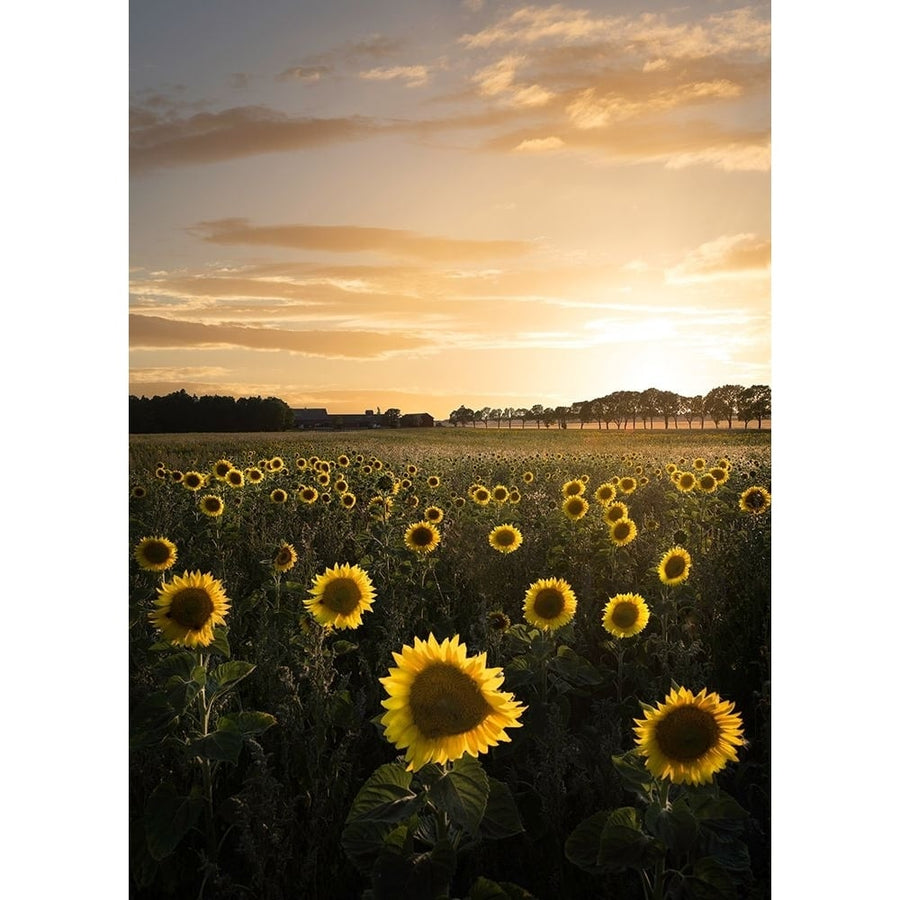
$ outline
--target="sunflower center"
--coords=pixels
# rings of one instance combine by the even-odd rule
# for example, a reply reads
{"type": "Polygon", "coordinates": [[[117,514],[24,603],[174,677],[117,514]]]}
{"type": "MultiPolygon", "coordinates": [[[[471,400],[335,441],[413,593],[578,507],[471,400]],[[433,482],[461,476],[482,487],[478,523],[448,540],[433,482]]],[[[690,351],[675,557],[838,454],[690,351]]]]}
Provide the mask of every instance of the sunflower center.
{"type": "Polygon", "coordinates": [[[410,536],[411,542],[419,547],[429,547],[433,541],[434,536],[430,528],[422,526],[413,529],[410,536]]]}
{"type": "Polygon", "coordinates": [[[667,578],[675,578],[680,576],[684,573],[686,566],[686,560],[682,557],[677,555],[671,557],[666,561],[664,569],[667,578]]]}
{"type": "Polygon", "coordinates": [[[167,616],[183,627],[196,631],[201,630],[208,622],[214,610],[214,604],[206,590],[199,587],[188,587],[180,590],[173,596],[167,616]]]}
{"type": "Polygon", "coordinates": [[[336,613],[346,615],[351,613],[357,609],[362,596],[358,584],[351,578],[342,577],[331,580],[326,586],[321,596],[321,603],[336,613]]]}
{"type": "Polygon", "coordinates": [[[287,548],[281,548],[276,555],[275,564],[281,566],[286,565],[292,561],[292,556],[291,551],[287,548]]]}
{"type": "Polygon", "coordinates": [[[564,610],[565,604],[564,598],[560,592],[554,588],[543,588],[536,594],[534,602],[534,611],[540,616],[545,619],[554,619],[564,610]]]}
{"type": "Polygon", "coordinates": [[[761,508],[764,504],[765,501],[763,495],[757,491],[752,491],[747,495],[745,503],[752,508],[761,508]]]}
{"type": "Polygon", "coordinates": [[[166,562],[170,559],[171,553],[170,549],[167,545],[160,541],[147,542],[143,549],[144,555],[148,562],[155,565],[161,564],[166,562]]]}
{"type": "Polygon", "coordinates": [[[682,706],[674,709],[659,721],[656,728],[656,739],[662,753],[668,758],[683,762],[687,762],[699,759],[717,743],[720,733],[719,727],[714,716],[704,710],[691,706],[682,706]]]}
{"type": "Polygon", "coordinates": [[[628,522],[624,520],[620,520],[613,526],[613,534],[616,539],[624,539],[628,537],[630,533],[630,526],[628,522]]]}
{"type": "Polygon", "coordinates": [[[511,530],[503,530],[496,533],[495,538],[496,543],[502,546],[510,546],[514,543],[515,535],[511,530]]]}
{"type": "Polygon", "coordinates": [[[206,509],[214,512],[219,510],[221,505],[217,499],[213,498],[209,498],[204,501],[206,509]]]}
{"type": "Polygon", "coordinates": [[[409,703],[415,725],[425,737],[431,739],[464,733],[478,726],[487,716],[491,710],[478,685],[473,679],[454,665],[438,662],[430,665],[417,675],[410,689],[409,703]]]}
{"type": "Polygon", "coordinates": [[[624,515],[624,511],[617,507],[612,507],[609,512],[609,517],[613,522],[620,520],[624,515]]]}
{"type": "Polygon", "coordinates": [[[632,627],[638,620],[639,611],[637,605],[631,601],[620,601],[615,607],[612,613],[612,621],[618,628],[625,629],[632,627]]]}

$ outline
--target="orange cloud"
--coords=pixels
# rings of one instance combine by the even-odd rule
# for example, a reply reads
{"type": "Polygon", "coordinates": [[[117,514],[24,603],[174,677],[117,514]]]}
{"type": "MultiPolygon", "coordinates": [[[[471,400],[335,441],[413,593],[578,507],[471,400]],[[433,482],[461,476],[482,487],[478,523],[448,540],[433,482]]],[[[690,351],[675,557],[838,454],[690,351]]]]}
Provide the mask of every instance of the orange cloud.
{"type": "Polygon", "coordinates": [[[754,234],[743,233],[734,235],[726,235],[701,245],[693,251],[678,265],[666,271],[666,278],[668,282],[678,283],[736,277],[767,277],[771,259],[771,241],[754,234]]]}
{"type": "Polygon", "coordinates": [[[283,351],[311,356],[351,359],[375,359],[384,358],[396,353],[406,353],[430,349],[428,342],[409,335],[357,331],[353,332],[294,331],[271,328],[257,328],[240,325],[215,325],[132,314],[129,318],[130,346],[134,349],[227,348],[239,347],[256,350],[283,351]]]}
{"type": "Polygon", "coordinates": [[[254,226],[244,218],[233,218],[198,223],[190,232],[211,243],[237,245],[272,246],[325,251],[335,253],[373,252],[394,256],[440,262],[456,260],[482,260],[523,255],[533,249],[529,242],[495,240],[487,241],[455,239],[423,235],[404,230],[371,227],[300,225],[254,226]]]}

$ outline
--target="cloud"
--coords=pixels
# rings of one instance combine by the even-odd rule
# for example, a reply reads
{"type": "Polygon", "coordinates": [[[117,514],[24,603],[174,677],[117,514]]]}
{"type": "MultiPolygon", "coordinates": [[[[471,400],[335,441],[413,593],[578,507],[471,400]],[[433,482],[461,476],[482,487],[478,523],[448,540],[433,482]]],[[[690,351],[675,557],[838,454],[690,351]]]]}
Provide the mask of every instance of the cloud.
{"type": "Polygon", "coordinates": [[[129,318],[130,348],[135,349],[215,349],[240,347],[253,350],[282,351],[310,356],[346,359],[380,359],[395,354],[429,350],[430,346],[427,341],[409,335],[362,332],[293,331],[270,328],[256,328],[239,325],[214,325],[132,314],[129,318]]]}
{"type": "Polygon", "coordinates": [[[550,136],[545,138],[539,138],[523,140],[513,148],[515,152],[546,152],[560,149],[566,145],[559,137],[554,136],[550,136]]]}
{"type": "Polygon", "coordinates": [[[229,82],[232,87],[236,89],[244,89],[249,86],[250,77],[247,73],[241,72],[237,72],[235,73],[231,73],[229,77],[229,82]]]}
{"type": "Polygon", "coordinates": [[[264,153],[283,152],[362,138],[381,132],[385,128],[368,117],[322,118],[292,117],[263,106],[243,106],[212,112],[199,113],[185,118],[148,116],[146,110],[138,110],[132,121],[130,140],[132,173],[137,173],[158,167],[228,160],[264,153]]]}
{"type": "Polygon", "coordinates": [[[199,223],[189,231],[209,243],[237,245],[274,246],[342,253],[374,252],[391,256],[441,262],[457,260],[483,260],[492,258],[521,256],[533,249],[533,245],[524,241],[470,240],[428,236],[405,230],[351,226],[292,225],[252,226],[246,219],[234,218],[199,223]]]}
{"type": "Polygon", "coordinates": [[[328,74],[332,71],[330,66],[322,65],[315,66],[297,66],[286,69],[281,72],[276,76],[276,80],[281,81],[293,81],[297,80],[309,82],[317,82],[324,76],[328,74]]]}
{"type": "Polygon", "coordinates": [[[366,80],[387,81],[399,79],[405,82],[407,87],[416,87],[423,86],[428,83],[430,71],[428,66],[421,65],[411,66],[379,67],[360,72],[359,77],[366,80]]]}
{"type": "Polygon", "coordinates": [[[750,232],[732,235],[725,235],[703,244],[694,250],[679,264],[665,272],[666,280],[671,283],[682,283],[740,277],[750,277],[763,278],[768,277],[771,258],[771,241],[750,232]]]}

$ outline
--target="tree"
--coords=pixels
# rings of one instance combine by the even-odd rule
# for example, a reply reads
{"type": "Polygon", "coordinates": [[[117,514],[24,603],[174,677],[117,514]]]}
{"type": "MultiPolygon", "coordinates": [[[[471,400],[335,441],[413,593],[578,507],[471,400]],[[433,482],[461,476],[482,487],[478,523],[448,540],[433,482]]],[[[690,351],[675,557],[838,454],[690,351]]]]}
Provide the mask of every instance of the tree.
{"type": "Polygon", "coordinates": [[[682,414],[687,421],[690,429],[692,428],[692,420],[699,417],[701,431],[705,420],[705,398],[701,395],[696,395],[692,397],[681,397],[681,410],[682,414]]]}
{"type": "Polygon", "coordinates": [[[512,421],[516,416],[516,410],[510,407],[503,408],[502,417],[507,423],[508,429],[511,429],[512,421]]]}
{"type": "Polygon", "coordinates": [[[393,428],[398,428],[401,412],[399,408],[389,408],[383,413],[382,418],[383,423],[386,427],[393,428]]]}
{"type": "Polygon", "coordinates": [[[677,430],[677,417],[682,408],[682,399],[677,393],[670,391],[660,391],[659,396],[659,412],[663,417],[666,429],[669,429],[669,420],[671,417],[677,430]]]}
{"type": "Polygon", "coordinates": [[[501,420],[503,413],[502,409],[498,408],[491,408],[489,414],[489,418],[496,421],[498,430],[499,429],[501,420]]]}
{"type": "Polygon", "coordinates": [[[467,423],[472,422],[474,423],[474,411],[464,405],[462,405],[451,413],[449,419],[454,426],[461,425],[464,427],[467,423]]]}
{"type": "Polygon", "coordinates": [[[530,418],[530,411],[524,408],[517,408],[515,411],[515,418],[521,419],[521,426],[524,430],[527,419],[530,418]]]}
{"type": "Polygon", "coordinates": [[[732,428],[733,419],[737,412],[737,404],[740,396],[744,389],[743,386],[730,384],[717,387],[711,390],[706,396],[705,405],[708,416],[714,420],[718,429],[718,421],[727,420],[729,429],[732,428]]]}
{"type": "Polygon", "coordinates": [[[654,418],[660,413],[661,397],[661,392],[655,388],[648,388],[639,394],[638,401],[638,409],[642,419],[644,429],[646,430],[648,418],[650,421],[652,431],[652,423],[654,418]]]}
{"type": "Polygon", "coordinates": [[[544,406],[540,404],[536,404],[531,407],[531,414],[532,418],[536,421],[537,427],[540,428],[540,423],[542,419],[544,412],[544,406]]]}
{"type": "Polygon", "coordinates": [[[593,401],[582,401],[572,406],[580,421],[580,428],[583,429],[585,422],[593,421],[595,414],[593,401]]]}
{"type": "Polygon", "coordinates": [[[761,385],[754,385],[744,389],[738,397],[737,408],[738,417],[744,422],[745,430],[750,420],[755,418],[758,422],[758,428],[761,429],[762,419],[771,417],[771,390],[769,386],[761,385]]]}

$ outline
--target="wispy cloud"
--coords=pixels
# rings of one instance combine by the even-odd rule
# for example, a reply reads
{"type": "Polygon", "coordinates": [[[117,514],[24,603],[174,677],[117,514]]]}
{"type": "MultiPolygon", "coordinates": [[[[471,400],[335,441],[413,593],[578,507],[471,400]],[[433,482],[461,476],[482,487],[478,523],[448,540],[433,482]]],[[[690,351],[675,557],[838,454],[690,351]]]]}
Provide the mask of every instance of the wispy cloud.
{"type": "Polygon", "coordinates": [[[365,80],[384,81],[400,80],[408,87],[418,87],[426,85],[429,81],[430,67],[423,65],[379,67],[359,72],[359,77],[365,80]]]}
{"type": "Polygon", "coordinates": [[[680,283],[740,277],[768,277],[772,252],[770,241],[755,234],[743,233],[734,235],[725,235],[697,247],[679,264],[666,271],[666,279],[671,283],[680,283]]]}
{"type": "Polygon", "coordinates": [[[397,257],[443,262],[458,260],[484,260],[500,257],[515,257],[523,255],[533,249],[533,244],[523,241],[485,240],[469,240],[430,236],[404,230],[372,227],[307,225],[303,224],[257,226],[251,225],[247,219],[236,218],[197,223],[190,231],[207,242],[219,244],[273,246],[341,253],[372,252],[397,257]]]}
{"type": "Polygon", "coordinates": [[[215,325],[132,314],[129,319],[130,346],[134,349],[221,348],[241,348],[269,351],[283,351],[310,356],[349,359],[372,359],[385,358],[393,354],[429,350],[429,343],[415,336],[395,333],[387,334],[369,332],[295,331],[273,328],[257,328],[240,325],[215,325]]]}
{"type": "Polygon", "coordinates": [[[321,65],[314,66],[296,66],[285,69],[276,76],[276,80],[281,81],[294,81],[317,82],[332,71],[331,66],[321,65]]]}

